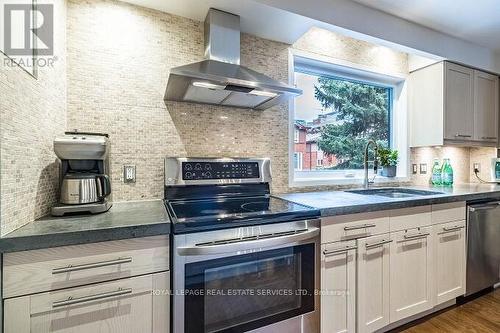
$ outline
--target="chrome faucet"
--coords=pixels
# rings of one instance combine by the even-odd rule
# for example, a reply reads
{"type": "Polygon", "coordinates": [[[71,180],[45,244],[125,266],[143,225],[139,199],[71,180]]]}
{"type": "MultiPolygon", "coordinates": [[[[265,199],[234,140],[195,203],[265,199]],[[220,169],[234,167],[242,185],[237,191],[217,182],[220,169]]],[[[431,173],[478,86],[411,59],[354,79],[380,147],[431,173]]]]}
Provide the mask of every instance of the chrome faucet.
{"type": "Polygon", "coordinates": [[[369,162],[373,162],[373,166],[374,174],[376,175],[378,168],[378,147],[377,143],[373,140],[369,140],[366,145],[365,147],[364,162],[364,180],[363,187],[368,190],[369,184],[373,183],[373,181],[369,181],[368,178],[368,166],[369,162]],[[374,149],[374,160],[372,161],[368,161],[368,153],[370,144],[374,146],[373,151],[374,149]]]}

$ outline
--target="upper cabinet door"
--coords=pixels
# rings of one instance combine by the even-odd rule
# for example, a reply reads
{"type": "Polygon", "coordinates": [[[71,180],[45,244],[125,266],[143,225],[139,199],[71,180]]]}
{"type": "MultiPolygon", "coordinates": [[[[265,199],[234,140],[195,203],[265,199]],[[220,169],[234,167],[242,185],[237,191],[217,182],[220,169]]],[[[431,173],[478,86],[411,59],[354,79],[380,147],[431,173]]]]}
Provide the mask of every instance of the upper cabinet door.
{"type": "Polygon", "coordinates": [[[446,63],[445,68],[445,121],[445,129],[444,133],[445,139],[454,140],[472,140],[474,135],[473,91],[474,79],[474,70],[469,68],[450,63],[446,63]]]}
{"type": "Polygon", "coordinates": [[[497,142],[498,136],[498,96],[499,92],[498,77],[487,73],[475,70],[474,75],[474,139],[480,141],[497,142]]]}

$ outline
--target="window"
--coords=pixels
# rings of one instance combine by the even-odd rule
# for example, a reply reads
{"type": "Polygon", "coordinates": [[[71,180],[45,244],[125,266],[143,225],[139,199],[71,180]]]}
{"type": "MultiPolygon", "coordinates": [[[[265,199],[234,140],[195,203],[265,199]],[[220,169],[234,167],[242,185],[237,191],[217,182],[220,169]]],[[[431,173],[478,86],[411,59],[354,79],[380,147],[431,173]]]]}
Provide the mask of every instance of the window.
{"type": "Polygon", "coordinates": [[[303,153],[301,152],[295,152],[293,156],[294,156],[294,170],[301,171],[302,171],[303,161],[303,153]]]}
{"type": "MultiPolygon", "coordinates": [[[[310,181],[316,182],[324,180],[328,183],[334,183],[356,178],[363,178],[363,165],[365,146],[368,140],[375,140],[379,146],[406,150],[406,125],[396,128],[407,119],[398,114],[399,122],[394,121],[394,105],[399,103],[394,99],[400,97],[404,80],[400,86],[390,78],[357,69],[351,69],[313,60],[300,58],[294,60],[294,84],[303,91],[303,95],[295,98],[292,117],[295,136],[302,132],[306,142],[293,141],[294,157],[300,152],[302,163],[299,168],[295,163],[293,174],[293,181],[305,182],[310,181]]],[[[398,175],[405,176],[405,161],[399,161],[403,166],[398,175]]],[[[400,150],[400,160],[406,157],[400,150]]],[[[373,156],[369,155],[369,160],[373,160],[373,156]]]]}
{"type": "Polygon", "coordinates": [[[294,133],[294,141],[295,143],[299,143],[300,137],[300,133],[299,129],[295,128],[294,133]]]}

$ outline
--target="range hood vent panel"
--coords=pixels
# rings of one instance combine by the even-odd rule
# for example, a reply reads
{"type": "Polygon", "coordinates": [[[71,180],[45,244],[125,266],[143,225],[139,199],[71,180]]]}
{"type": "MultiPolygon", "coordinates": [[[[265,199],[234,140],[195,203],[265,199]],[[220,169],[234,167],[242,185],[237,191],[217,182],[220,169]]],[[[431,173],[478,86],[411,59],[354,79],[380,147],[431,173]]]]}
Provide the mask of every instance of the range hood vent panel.
{"type": "Polygon", "coordinates": [[[165,97],[165,101],[174,101],[221,105],[262,110],[283,102],[292,97],[303,94],[301,90],[275,80],[263,74],[239,65],[240,50],[239,45],[240,41],[239,16],[212,9],[210,9],[205,22],[205,55],[209,59],[186,65],[172,68],[169,77],[165,97]]]}

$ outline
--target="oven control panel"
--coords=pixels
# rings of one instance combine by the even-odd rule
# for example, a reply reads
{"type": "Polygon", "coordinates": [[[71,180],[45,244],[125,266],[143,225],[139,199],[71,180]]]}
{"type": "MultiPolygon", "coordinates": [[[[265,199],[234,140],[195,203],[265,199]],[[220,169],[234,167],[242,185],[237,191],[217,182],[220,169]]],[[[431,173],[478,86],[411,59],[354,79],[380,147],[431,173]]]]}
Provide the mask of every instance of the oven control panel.
{"type": "Polygon", "coordinates": [[[219,161],[215,162],[182,162],[182,180],[203,180],[226,179],[241,179],[258,178],[260,177],[259,168],[259,164],[256,162],[250,162],[234,161],[222,162],[219,161]]]}

